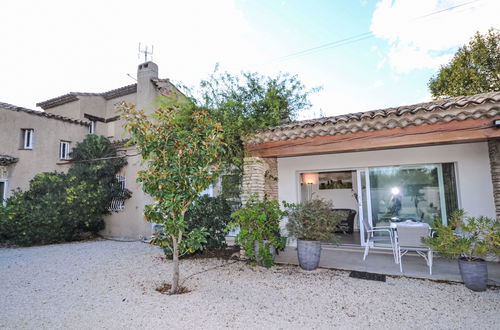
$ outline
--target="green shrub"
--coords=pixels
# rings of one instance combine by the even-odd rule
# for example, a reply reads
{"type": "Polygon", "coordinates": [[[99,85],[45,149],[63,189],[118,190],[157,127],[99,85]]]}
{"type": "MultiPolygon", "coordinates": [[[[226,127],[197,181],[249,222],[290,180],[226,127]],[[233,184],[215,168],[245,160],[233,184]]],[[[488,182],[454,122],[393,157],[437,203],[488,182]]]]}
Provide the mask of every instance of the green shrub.
{"type": "Polygon", "coordinates": [[[280,208],[279,202],[275,200],[267,200],[260,202],[255,201],[255,196],[252,196],[248,201],[244,207],[232,214],[234,220],[229,224],[229,229],[233,230],[239,227],[240,231],[236,236],[236,243],[242,246],[248,258],[261,260],[262,265],[268,268],[275,264],[270,251],[271,245],[278,249],[283,249],[285,244],[281,238],[279,224],[285,214],[280,208]],[[259,246],[258,254],[255,256],[255,243],[258,242],[259,246]]]}
{"type": "Polygon", "coordinates": [[[24,246],[39,244],[48,244],[81,239],[89,233],[95,233],[104,228],[103,215],[109,213],[108,208],[113,197],[129,198],[130,192],[122,192],[115,177],[116,172],[127,163],[122,159],[116,159],[101,161],[93,161],[93,159],[104,157],[116,156],[116,152],[110,142],[104,137],[89,135],[83,142],[78,144],[73,151],[76,156],[72,159],[78,161],[69,169],[68,174],[55,172],[38,174],[30,182],[29,189],[25,192],[17,191],[7,200],[5,206],[0,206],[0,240],[24,246]]]}
{"type": "Polygon", "coordinates": [[[208,233],[207,242],[204,247],[207,249],[212,250],[225,248],[227,245],[225,241],[225,230],[231,220],[231,209],[225,198],[221,196],[215,197],[210,197],[206,195],[203,195],[194,203],[186,213],[185,218],[188,224],[188,231],[197,228],[204,227],[208,233]]]}
{"type": "Polygon", "coordinates": [[[452,259],[461,258],[472,260],[483,258],[489,255],[495,255],[497,258],[500,254],[500,223],[498,220],[482,216],[478,217],[465,217],[465,212],[461,209],[452,213],[448,221],[448,225],[445,226],[441,224],[441,220],[437,220],[434,224],[435,233],[433,237],[423,239],[424,243],[429,246],[441,256],[452,259]]]}
{"type": "MultiPolygon", "coordinates": [[[[187,224],[186,232],[191,232],[198,228],[204,228],[206,233],[207,233],[206,240],[202,245],[202,249],[214,250],[226,248],[227,245],[225,239],[225,231],[231,219],[231,207],[223,196],[211,197],[204,195],[198,198],[191,206],[184,216],[187,224]]],[[[170,259],[172,258],[172,254],[169,248],[167,246],[164,250],[165,256],[170,259]]],[[[194,254],[189,252],[183,255],[184,257],[194,254]]]]}
{"type": "Polygon", "coordinates": [[[332,202],[319,199],[314,199],[301,204],[292,204],[284,203],[287,208],[288,221],[287,226],[288,234],[302,240],[325,241],[338,242],[338,236],[335,235],[336,228],[338,224],[342,219],[340,214],[333,211],[333,206],[332,202]]]}

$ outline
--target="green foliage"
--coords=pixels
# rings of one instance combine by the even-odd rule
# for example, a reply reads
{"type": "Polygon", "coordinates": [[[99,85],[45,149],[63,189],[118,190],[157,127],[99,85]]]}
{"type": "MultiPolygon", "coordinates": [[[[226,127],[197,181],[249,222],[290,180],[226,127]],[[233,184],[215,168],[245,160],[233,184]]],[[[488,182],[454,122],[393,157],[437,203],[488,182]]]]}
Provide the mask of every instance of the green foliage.
{"type": "MultiPolygon", "coordinates": [[[[190,232],[198,228],[205,228],[207,236],[201,247],[210,250],[224,249],[227,245],[225,239],[225,231],[231,219],[231,208],[223,196],[211,197],[204,195],[198,198],[190,207],[185,216],[187,227],[186,232],[190,232]]],[[[164,250],[166,257],[170,259],[172,258],[172,250],[167,247],[164,250]]],[[[186,251],[185,255],[189,255],[195,252],[184,249],[186,251]]]]}
{"type": "Polygon", "coordinates": [[[302,204],[292,204],[286,203],[288,219],[287,228],[289,235],[304,240],[325,241],[338,242],[338,237],[334,234],[338,224],[342,219],[340,214],[333,211],[333,205],[331,201],[327,201],[320,199],[313,199],[302,204]]]}
{"type": "Polygon", "coordinates": [[[460,48],[454,56],[450,63],[441,67],[438,73],[435,77],[431,78],[428,86],[434,98],[443,98],[457,96],[478,94],[487,92],[500,91],[500,31],[495,29],[491,29],[484,35],[477,33],[468,44],[460,48]]]}
{"type": "Polygon", "coordinates": [[[206,232],[201,229],[194,231],[188,231],[188,224],[185,218],[185,214],[192,203],[198,198],[199,194],[215,181],[222,171],[221,163],[224,152],[224,144],[222,140],[222,126],[211,118],[207,112],[197,107],[191,100],[175,96],[163,100],[162,106],[147,117],[143,110],[138,110],[132,105],[123,104],[118,108],[125,123],[124,127],[131,137],[129,143],[135,145],[148,168],[138,172],[138,181],[143,184],[143,190],[153,198],[154,203],[145,206],[145,216],[148,221],[163,225],[163,231],[154,235],[152,243],[172,250],[174,263],[173,280],[171,293],[176,293],[178,288],[178,255],[201,248],[205,240],[206,232]]]}
{"type": "Polygon", "coordinates": [[[227,245],[225,241],[225,230],[231,220],[231,208],[223,196],[211,197],[204,195],[196,200],[191,206],[187,212],[185,217],[188,224],[188,230],[202,227],[206,228],[208,235],[205,247],[210,250],[221,249],[225,248],[227,245]]]}
{"type": "Polygon", "coordinates": [[[236,243],[242,246],[246,253],[246,256],[252,259],[259,259],[264,266],[268,268],[275,264],[269,249],[271,245],[278,249],[284,249],[284,244],[280,235],[280,229],[279,224],[285,214],[280,208],[279,202],[275,200],[266,200],[262,202],[257,202],[254,195],[248,201],[244,207],[232,214],[233,220],[229,225],[229,230],[233,230],[239,228],[240,230],[236,237],[236,243]],[[258,254],[255,256],[255,243],[258,242],[259,246],[258,254]]]}
{"type": "Polygon", "coordinates": [[[256,130],[269,128],[296,119],[299,110],[306,110],[310,108],[311,104],[308,98],[310,94],[319,90],[318,88],[308,89],[298,80],[297,76],[291,76],[287,74],[280,74],[274,77],[267,77],[254,73],[245,72],[238,76],[226,72],[221,73],[216,71],[208,79],[201,82],[201,93],[203,104],[210,112],[214,119],[221,123],[224,128],[224,141],[227,146],[227,151],[223,158],[226,163],[235,165],[241,169],[244,157],[243,136],[253,134],[256,130]]]}
{"type": "Polygon", "coordinates": [[[461,210],[454,211],[448,220],[448,225],[444,226],[438,218],[434,224],[435,236],[423,239],[423,242],[444,257],[455,259],[460,257],[469,260],[474,260],[479,258],[483,258],[491,254],[498,257],[500,254],[500,223],[498,220],[482,216],[478,217],[465,217],[465,212],[461,210]]]}
{"type": "Polygon", "coordinates": [[[26,192],[17,191],[8,199],[5,207],[0,206],[0,239],[7,240],[19,245],[49,244],[80,239],[84,233],[95,233],[104,228],[103,215],[109,213],[108,208],[113,197],[128,198],[131,194],[122,192],[119,185],[116,181],[115,175],[127,162],[121,159],[98,161],[88,161],[98,158],[116,156],[116,151],[107,138],[88,135],[84,141],[77,144],[72,154],[75,161],[67,174],[54,172],[37,174],[30,182],[29,188],[26,192]]]}
{"type": "Polygon", "coordinates": [[[82,142],[77,144],[70,154],[74,162],[68,172],[68,175],[76,177],[87,182],[89,190],[97,191],[98,199],[100,202],[100,209],[105,214],[113,198],[128,199],[132,195],[128,189],[124,191],[116,178],[116,174],[128,163],[124,157],[118,157],[117,151],[108,138],[92,134],[89,134],[82,142]]]}

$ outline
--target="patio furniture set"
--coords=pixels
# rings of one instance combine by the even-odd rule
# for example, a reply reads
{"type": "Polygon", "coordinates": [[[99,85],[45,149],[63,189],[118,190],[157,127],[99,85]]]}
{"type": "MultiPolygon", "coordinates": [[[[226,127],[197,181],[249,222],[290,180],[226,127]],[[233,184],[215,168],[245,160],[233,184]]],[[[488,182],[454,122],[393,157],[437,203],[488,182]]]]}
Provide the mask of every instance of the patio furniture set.
{"type": "Polygon", "coordinates": [[[433,236],[432,228],[426,223],[409,220],[402,222],[393,222],[388,226],[382,226],[372,227],[367,219],[363,219],[366,235],[365,248],[363,260],[365,260],[371,247],[378,243],[390,243],[394,258],[395,263],[399,265],[401,273],[403,272],[402,257],[406,254],[411,251],[415,252],[424,258],[429,268],[429,272],[432,276],[433,251],[422,243],[422,238],[433,236]]]}

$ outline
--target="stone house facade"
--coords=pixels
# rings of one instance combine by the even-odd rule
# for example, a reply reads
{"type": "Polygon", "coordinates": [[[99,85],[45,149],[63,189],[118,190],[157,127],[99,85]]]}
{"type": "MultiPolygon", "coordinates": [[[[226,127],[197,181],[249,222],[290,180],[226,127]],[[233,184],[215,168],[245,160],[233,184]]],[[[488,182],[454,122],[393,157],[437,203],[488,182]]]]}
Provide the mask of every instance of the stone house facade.
{"type": "Polygon", "coordinates": [[[30,180],[35,174],[46,171],[64,171],[70,162],[58,159],[59,141],[70,142],[69,148],[77,142],[82,141],[88,133],[103,135],[116,143],[123,155],[127,157],[128,165],[118,174],[125,187],[132,192],[132,196],[114,212],[105,218],[106,226],[101,235],[119,238],[138,239],[149,237],[152,231],[151,224],[146,222],[143,215],[144,205],[150,202],[149,196],[145,195],[136,180],[138,171],[141,167],[141,160],[133,147],[123,147],[127,137],[123,129],[123,122],[116,113],[116,106],[122,102],[133,104],[147,113],[156,109],[159,97],[181,92],[167,79],[158,79],[158,66],[152,62],[139,64],[137,74],[137,83],[101,93],[93,93],[73,92],[37,103],[44,111],[30,110],[0,103],[0,140],[2,144],[0,155],[0,173],[8,178],[8,189],[5,184],[6,198],[11,190],[17,188],[26,189],[30,180]],[[34,129],[33,149],[29,151],[19,148],[20,131],[26,128],[34,129]]]}

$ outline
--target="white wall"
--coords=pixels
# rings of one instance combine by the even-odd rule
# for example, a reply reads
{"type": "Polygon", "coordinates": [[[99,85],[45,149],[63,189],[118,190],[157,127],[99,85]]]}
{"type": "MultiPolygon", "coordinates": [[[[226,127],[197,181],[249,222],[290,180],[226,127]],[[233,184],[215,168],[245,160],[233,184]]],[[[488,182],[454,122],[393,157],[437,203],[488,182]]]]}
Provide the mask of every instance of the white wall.
{"type": "Polygon", "coordinates": [[[404,165],[453,162],[457,164],[458,198],[460,207],[465,209],[472,216],[484,215],[495,218],[495,210],[487,144],[486,142],[435,146],[360,152],[331,154],[282,158],[278,158],[279,188],[279,200],[284,200],[290,202],[300,202],[299,172],[303,171],[346,170],[359,168],[396,165],[404,165]]]}

